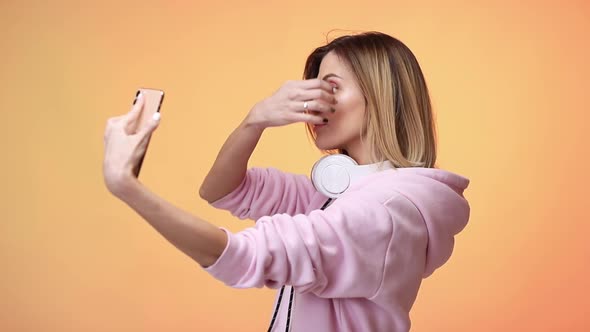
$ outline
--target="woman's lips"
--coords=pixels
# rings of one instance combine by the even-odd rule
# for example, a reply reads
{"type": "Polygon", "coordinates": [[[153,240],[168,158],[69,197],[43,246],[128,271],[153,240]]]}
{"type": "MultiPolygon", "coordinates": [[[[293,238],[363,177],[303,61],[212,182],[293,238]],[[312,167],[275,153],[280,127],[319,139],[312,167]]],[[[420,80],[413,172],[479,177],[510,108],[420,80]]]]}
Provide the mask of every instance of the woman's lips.
{"type": "Polygon", "coordinates": [[[317,124],[313,126],[314,131],[316,131],[322,128],[327,126],[327,124],[317,124]]]}

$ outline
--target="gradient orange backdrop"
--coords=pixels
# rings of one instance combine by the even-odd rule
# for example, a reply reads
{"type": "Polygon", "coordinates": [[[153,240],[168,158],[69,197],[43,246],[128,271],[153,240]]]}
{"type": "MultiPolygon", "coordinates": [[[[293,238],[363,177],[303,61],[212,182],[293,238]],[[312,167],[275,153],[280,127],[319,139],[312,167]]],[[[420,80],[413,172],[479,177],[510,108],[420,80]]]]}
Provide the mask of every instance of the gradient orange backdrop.
{"type": "MultiPolygon", "coordinates": [[[[324,43],[329,30],[380,30],[401,39],[417,55],[429,85],[439,128],[439,167],[468,176],[472,182],[466,193],[472,207],[470,223],[456,239],[455,251],[449,262],[424,282],[411,314],[414,331],[590,331],[590,247],[587,241],[590,230],[588,156],[590,65],[590,3],[583,1],[532,1],[528,3],[505,1],[327,1],[192,2],[188,1],[98,2],[60,1],[48,2],[0,1],[0,93],[2,170],[0,241],[0,331],[264,331],[268,324],[275,291],[265,289],[237,290],[225,287],[167,242],[131,209],[108,193],[102,179],[103,133],[107,118],[127,112],[137,87],[160,87],[166,91],[161,124],[153,137],[141,176],[144,185],[177,205],[216,224],[236,231],[252,225],[208,206],[198,195],[198,188],[225,139],[255,103],[274,92],[286,79],[300,79],[305,58],[313,48],[324,43]]],[[[271,166],[295,173],[307,173],[319,154],[307,139],[302,124],[267,130],[252,158],[249,166],[271,166]]]]}

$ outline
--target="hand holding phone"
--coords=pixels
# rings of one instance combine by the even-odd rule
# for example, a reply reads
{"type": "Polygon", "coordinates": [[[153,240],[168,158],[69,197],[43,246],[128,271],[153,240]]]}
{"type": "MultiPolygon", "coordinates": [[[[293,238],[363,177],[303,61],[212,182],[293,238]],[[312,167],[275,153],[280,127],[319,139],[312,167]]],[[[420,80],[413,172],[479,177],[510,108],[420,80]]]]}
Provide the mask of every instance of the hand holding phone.
{"type": "MultiPolygon", "coordinates": [[[[164,97],[164,91],[156,89],[144,88],[140,88],[136,93],[135,98],[133,104],[135,104],[140,93],[141,93],[144,100],[143,106],[137,122],[137,126],[133,128],[133,132],[136,132],[148,124],[149,121],[151,121],[155,113],[159,113],[164,97]]],[[[146,146],[146,151],[145,151],[136,167],[133,170],[134,175],[138,177],[145,157],[151,136],[151,134],[148,138],[148,142],[146,146]]]]}

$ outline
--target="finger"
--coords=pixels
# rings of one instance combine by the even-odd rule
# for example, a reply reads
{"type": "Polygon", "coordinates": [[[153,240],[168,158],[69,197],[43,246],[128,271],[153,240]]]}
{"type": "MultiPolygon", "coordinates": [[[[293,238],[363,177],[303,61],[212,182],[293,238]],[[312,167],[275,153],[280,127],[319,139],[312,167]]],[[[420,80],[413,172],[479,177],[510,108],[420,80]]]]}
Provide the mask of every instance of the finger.
{"type": "Polygon", "coordinates": [[[334,94],[326,92],[325,90],[319,89],[315,89],[311,90],[306,90],[300,91],[297,95],[296,99],[305,101],[308,100],[321,100],[327,103],[331,104],[335,104],[336,100],[334,94]]]}
{"type": "Polygon", "coordinates": [[[115,124],[120,121],[123,117],[124,116],[114,116],[116,117],[112,117],[107,120],[107,127],[115,124]]]}
{"type": "Polygon", "coordinates": [[[152,119],[145,124],[145,126],[138,131],[138,135],[145,136],[151,135],[156,129],[158,127],[160,120],[160,116],[161,116],[159,112],[157,112],[153,114],[152,119]]]}
{"type": "Polygon", "coordinates": [[[294,116],[295,121],[298,122],[304,122],[312,124],[324,124],[328,123],[328,119],[324,118],[324,117],[308,113],[299,113],[294,116]]]}
{"type": "Polygon", "coordinates": [[[304,89],[321,89],[329,93],[333,93],[333,89],[332,84],[324,80],[317,78],[313,79],[310,79],[301,81],[300,87],[304,89]]]}
{"type": "Polygon", "coordinates": [[[292,109],[298,112],[306,112],[315,111],[325,113],[329,112],[334,113],[335,111],[331,104],[318,100],[311,100],[307,101],[292,101],[292,109]]]}
{"type": "Polygon", "coordinates": [[[136,99],[135,103],[129,112],[123,116],[125,125],[129,125],[135,123],[137,120],[142,109],[143,109],[144,103],[144,98],[142,93],[139,93],[139,94],[136,99]]]}
{"type": "Polygon", "coordinates": [[[118,116],[116,117],[112,117],[108,118],[107,123],[106,121],[104,136],[104,141],[106,142],[108,138],[113,127],[120,121],[121,121],[122,116],[118,116]]]}

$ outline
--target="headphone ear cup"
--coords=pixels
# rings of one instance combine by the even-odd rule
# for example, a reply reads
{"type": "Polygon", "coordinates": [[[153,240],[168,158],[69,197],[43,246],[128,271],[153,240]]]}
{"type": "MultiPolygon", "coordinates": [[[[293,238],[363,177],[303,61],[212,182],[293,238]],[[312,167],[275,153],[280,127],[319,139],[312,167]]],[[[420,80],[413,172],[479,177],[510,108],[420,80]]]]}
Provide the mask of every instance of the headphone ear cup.
{"type": "Polygon", "coordinates": [[[350,186],[352,178],[350,172],[351,168],[358,165],[355,160],[348,156],[341,154],[336,154],[323,157],[315,163],[312,169],[311,180],[316,190],[328,197],[336,198],[345,191],[350,186]]]}

